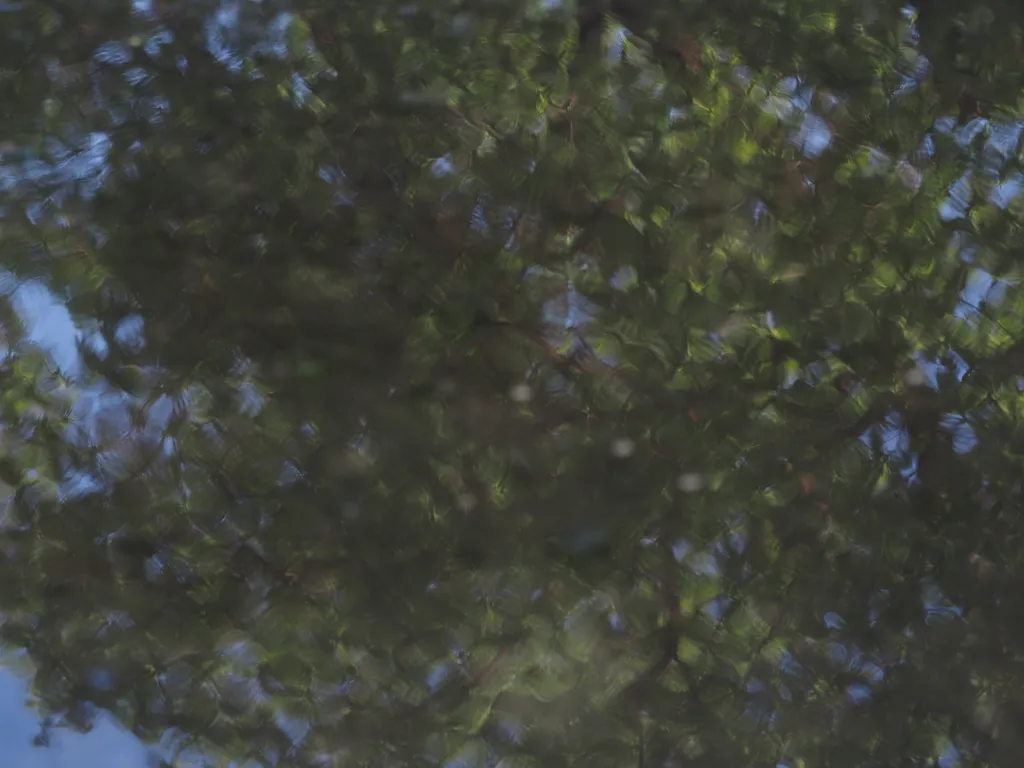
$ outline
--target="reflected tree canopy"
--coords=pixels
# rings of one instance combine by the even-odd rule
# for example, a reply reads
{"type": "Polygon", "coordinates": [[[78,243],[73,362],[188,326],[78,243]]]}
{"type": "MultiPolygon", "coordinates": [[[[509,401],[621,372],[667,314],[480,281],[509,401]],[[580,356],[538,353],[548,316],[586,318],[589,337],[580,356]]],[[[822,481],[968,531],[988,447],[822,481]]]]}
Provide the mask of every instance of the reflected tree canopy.
{"type": "Polygon", "coordinates": [[[0,634],[9,649],[27,649],[50,725],[84,728],[105,709],[172,761],[190,754],[214,765],[327,766],[824,768],[1018,766],[1024,751],[1024,450],[1021,135],[1024,86],[1024,5],[1014,2],[839,0],[411,0],[0,2],[0,92],[6,113],[0,151],[0,263],[8,272],[2,304],[0,634]],[[25,331],[14,288],[42,283],[68,307],[79,334],[76,364],[62,367],[25,331]]]}

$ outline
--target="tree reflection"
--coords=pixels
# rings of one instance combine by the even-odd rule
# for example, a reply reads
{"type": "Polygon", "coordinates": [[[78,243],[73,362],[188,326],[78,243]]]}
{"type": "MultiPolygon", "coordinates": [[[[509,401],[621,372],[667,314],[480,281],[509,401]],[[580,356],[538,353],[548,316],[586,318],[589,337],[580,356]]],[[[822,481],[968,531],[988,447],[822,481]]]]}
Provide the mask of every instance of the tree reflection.
{"type": "Polygon", "coordinates": [[[39,2],[3,8],[0,86],[9,109],[0,193],[0,259],[21,286],[36,280],[66,305],[78,337],[74,361],[26,328],[13,280],[0,302],[6,347],[2,368],[0,631],[8,647],[25,649],[36,668],[32,685],[52,725],[86,728],[102,710],[171,756],[196,750],[214,765],[686,765],[719,766],[1015,765],[1020,747],[1019,429],[1024,320],[1018,287],[1019,9],[1002,1],[967,9],[922,1],[905,8],[835,2],[625,3],[236,3],[161,2],[133,6],[39,2]]]}

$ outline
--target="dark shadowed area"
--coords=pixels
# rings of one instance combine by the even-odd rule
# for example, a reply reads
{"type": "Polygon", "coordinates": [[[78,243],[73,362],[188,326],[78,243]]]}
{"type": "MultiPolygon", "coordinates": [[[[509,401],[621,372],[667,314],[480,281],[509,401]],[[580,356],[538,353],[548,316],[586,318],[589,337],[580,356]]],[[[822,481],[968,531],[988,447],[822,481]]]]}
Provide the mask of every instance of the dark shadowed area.
{"type": "Polygon", "coordinates": [[[6,767],[457,768],[1016,768],[1024,763],[1024,236],[1024,5],[1014,0],[376,0],[0,0],[0,655],[0,764],[6,767]]]}

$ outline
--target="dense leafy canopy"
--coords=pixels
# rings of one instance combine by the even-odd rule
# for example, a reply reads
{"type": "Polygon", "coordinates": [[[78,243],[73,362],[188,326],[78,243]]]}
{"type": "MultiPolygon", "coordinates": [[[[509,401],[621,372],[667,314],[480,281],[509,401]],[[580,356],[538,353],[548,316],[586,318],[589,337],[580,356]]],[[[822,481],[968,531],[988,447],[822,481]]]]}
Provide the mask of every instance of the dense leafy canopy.
{"type": "Polygon", "coordinates": [[[8,648],[26,648],[51,725],[86,727],[100,707],[173,757],[197,749],[209,762],[293,766],[850,766],[1017,766],[1024,751],[1024,531],[1022,523],[1024,300],[1020,284],[1024,7],[1016,2],[840,0],[500,0],[148,2],[16,0],[0,3],[0,86],[5,112],[0,189],[0,262],[11,275],[3,302],[0,631],[8,648]],[[35,280],[66,302],[79,332],[79,357],[63,370],[21,323],[15,287],[35,280]]]}

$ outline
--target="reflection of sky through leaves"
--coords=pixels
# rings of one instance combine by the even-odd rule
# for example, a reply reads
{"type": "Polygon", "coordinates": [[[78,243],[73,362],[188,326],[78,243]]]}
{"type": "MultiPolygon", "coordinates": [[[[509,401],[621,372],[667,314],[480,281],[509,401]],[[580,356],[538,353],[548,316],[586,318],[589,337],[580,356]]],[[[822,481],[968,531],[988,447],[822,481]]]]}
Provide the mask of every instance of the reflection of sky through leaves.
{"type": "Polygon", "coordinates": [[[61,733],[54,738],[52,746],[43,748],[33,746],[32,740],[39,730],[39,714],[24,705],[29,696],[26,684],[12,673],[0,670],[0,762],[12,768],[143,768],[148,764],[143,748],[129,735],[112,723],[104,719],[91,734],[61,733]]]}
{"type": "Polygon", "coordinates": [[[0,477],[11,491],[0,536],[3,630],[40,665],[35,685],[46,707],[82,725],[87,702],[112,711],[145,739],[192,749],[191,736],[237,760],[371,766],[381,758],[455,766],[590,762],[729,765],[827,766],[837,753],[857,764],[1008,765],[1023,743],[1006,727],[1020,711],[1018,541],[1020,360],[1018,109],[1017,11],[950,10],[744,3],[744,9],[615,1],[604,38],[577,47],[568,3],[493,4],[485,10],[428,2],[355,8],[319,3],[134,3],[135,12],[52,9],[45,19],[2,6],[27,87],[10,89],[13,138],[1,147],[0,232],[12,309],[3,393],[4,447],[0,477]],[[957,52],[936,43],[934,28],[960,30],[957,52]]]}

